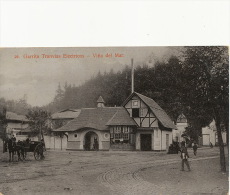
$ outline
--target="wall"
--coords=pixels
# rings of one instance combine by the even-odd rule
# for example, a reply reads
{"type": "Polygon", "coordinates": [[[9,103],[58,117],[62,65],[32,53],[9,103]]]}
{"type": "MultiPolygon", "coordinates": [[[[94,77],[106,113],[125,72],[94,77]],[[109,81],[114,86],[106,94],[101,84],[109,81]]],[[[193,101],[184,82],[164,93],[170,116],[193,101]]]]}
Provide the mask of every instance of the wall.
{"type": "MultiPolygon", "coordinates": [[[[211,143],[210,142],[214,145],[217,144],[218,139],[217,138],[217,131],[215,121],[214,119],[209,125],[203,128],[202,129],[202,134],[203,146],[207,146],[211,143]]],[[[226,144],[226,132],[222,132],[222,135],[223,143],[226,144]]]]}
{"type": "Polygon", "coordinates": [[[176,140],[177,142],[176,137],[178,137],[178,142],[184,141],[184,140],[181,136],[184,132],[186,127],[189,125],[186,123],[178,123],[176,124],[177,130],[173,130],[172,132],[173,136],[173,139],[175,142],[176,140]]]}
{"type": "Polygon", "coordinates": [[[26,135],[15,135],[16,141],[20,141],[18,140],[22,141],[27,139],[29,137],[26,135]]]}
{"type": "Polygon", "coordinates": [[[3,142],[1,138],[0,141],[0,153],[3,153],[3,142]]]}
{"type": "Polygon", "coordinates": [[[158,128],[154,128],[154,144],[153,149],[156,150],[161,150],[161,142],[162,144],[161,139],[161,133],[162,133],[160,129],[158,128]]]}
{"type": "Polygon", "coordinates": [[[25,129],[30,125],[26,124],[22,124],[21,122],[16,123],[18,122],[7,122],[6,133],[8,134],[12,134],[12,132],[15,136],[16,138],[16,133],[20,131],[20,129],[25,129]]]}
{"type": "Polygon", "coordinates": [[[66,150],[67,148],[67,137],[65,136],[62,138],[58,136],[44,136],[44,138],[45,144],[47,149],[56,150],[66,150]]]}
{"type": "Polygon", "coordinates": [[[171,143],[172,145],[172,131],[162,131],[162,149],[160,150],[168,150],[168,147],[166,145],[166,136],[168,133],[169,137],[169,142],[168,146],[170,146],[171,143]]]}
{"type": "MultiPolygon", "coordinates": [[[[209,146],[210,144],[210,142],[214,145],[218,143],[217,135],[217,131],[214,130],[214,131],[208,127],[204,127],[206,128],[202,128],[202,141],[203,139],[202,144],[204,146],[209,146]]],[[[223,143],[226,144],[227,138],[226,132],[222,132],[222,135],[223,143]]]]}
{"type": "Polygon", "coordinates": [[[91,132],[93,132],[97,134],[98,136],[99,150],[109,150],[110,146],[110,141],[109,130],[107,131],[100,131],[93,129],[86,129],[82,130],[73,132],[69,132],[68,136],[68,140],[67,149],[78,150],[84,150],[85,138],[86,133],[91,132]]]}

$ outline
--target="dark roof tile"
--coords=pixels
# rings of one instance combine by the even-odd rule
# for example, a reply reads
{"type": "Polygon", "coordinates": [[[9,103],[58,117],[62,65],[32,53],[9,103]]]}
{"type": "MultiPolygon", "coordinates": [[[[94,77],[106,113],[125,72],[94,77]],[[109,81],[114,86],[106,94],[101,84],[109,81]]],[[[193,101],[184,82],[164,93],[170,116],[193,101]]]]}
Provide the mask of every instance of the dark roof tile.
{"type": "MultiPolygon", "coordinates": [[[[58,129],[52,130],[55,131],[75,131],[84,128],[91,128],[99,130],[107,130],[109,129],[107,125],[107,124],[114,115],[118,112],[120,117],[120,114],[125,117],[129,116],[124,107],[105,107],[103,108],[83,108],[81,111],[81,112],[78,117],[70,121],[65,125],[62,127],[58,129]],[[127,116],[124,115],[126,114],[127,116]]],[[[124,124],[124,120],[120,125],[124,124]]],[[[132,125],[133,125],[133,123],[129,123],[132,125]]]]}

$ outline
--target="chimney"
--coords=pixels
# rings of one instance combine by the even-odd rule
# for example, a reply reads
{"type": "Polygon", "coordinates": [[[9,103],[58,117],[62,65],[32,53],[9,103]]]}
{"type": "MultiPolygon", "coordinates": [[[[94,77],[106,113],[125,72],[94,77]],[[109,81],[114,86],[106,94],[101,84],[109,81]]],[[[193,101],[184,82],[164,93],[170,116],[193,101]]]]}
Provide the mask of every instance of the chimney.
{"type": "Polygon", "coordinates": [[[98,108],[102,108],[106,106],[104,105],[105,101],[103,100],[102,96],[100,96],[97,101],[97,106],[98,108]]]}
{"type": "Polygon", "coordinates": [[[135,92],[134,91],[134,71],[133,58],[131,60],[131,69],[132,67],[131,74],[131,83],[132,81],[131,86],[131,93],[135,92]]]}

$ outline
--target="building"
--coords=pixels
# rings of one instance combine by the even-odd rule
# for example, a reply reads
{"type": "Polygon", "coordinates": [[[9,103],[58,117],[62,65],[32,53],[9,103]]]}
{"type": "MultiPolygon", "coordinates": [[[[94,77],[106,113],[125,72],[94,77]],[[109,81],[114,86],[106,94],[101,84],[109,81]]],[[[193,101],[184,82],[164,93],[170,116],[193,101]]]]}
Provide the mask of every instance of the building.
{"type": "Polygon", "coordinates": [[[52,130],[55,132],[62,132],[68,134],[67,145],[67,149],[74,150],[140,150],[144,151],[157,150],[167,150],[172,141],[172,129],[176,129],[176,128],[172,121],[162,108],[152,99],[138,93],[134,92],[125,100],[121,107],[106,107],[105,102],[102,97],[99,97],[96,108],[82,108],[78,116],[60,128],[52,130]]]}
{"type": "Polygon", "coordinates": [[[184,133],[186,129],[186,127],[188,127],[187,119],[183,113],[179,115],[177,119],[176,124],[177,130],[174,129],[173,132],[173,141],[178,142],[180,142],[185,141],[183,137],[182,136],[184,133]]]}
{"type": "MultiPolygon", "coordinates": [[[[75,118],[79,115],[81,110],[79,109],[66,109],[57,112],[51,115],[51,118],[49,122],[50,127],[54,130],[59,128],[63,126],[75,118]]],[[[50,136],[44,135],[45,145],[46,143],[46,148],[54,150],[66,150],[67,148],[67,134],[59,134],[58,132],[52,131],[54,132],[53,135],[48,135],[50,136]]]]}
{"type": "Polygon", "coordinates": [[[19,115],[15,113],[11,112],[6,112],[6,133],[8,136],[9,138],[12,134],[13,135],[15,136],[17,141],[19,140],[23,140],[27,138],[29,131],[30,133],[29,126],[29,121],[26,116],[22,115],[19,115]]]}
{"type": "Polygon", "coordinates": [[[72,120],[77,117],[80,113],[80,109],[64,109],[66,110],[62,110],[51,115],[51,127],[52,129],[56,129],[66,124],[71,120],[72,120]]]}
{"type": "MultiPolygon", "coordinates": [[[[215,120],[213,120],[209,125],[203,128],[202,129],[202,145],[204,146],[208,146],[210,145],[210,141],[213,145],[218,145],[218,141],[217,130],[215,122],[215,120]]],[[[223,143],[226,144],[227,140],[227,135],[225,131],[223,131],[222,134],[223,143]]]]}
{"type": "Polygon", "coordinates": [[[123,105],[128,112],[131,118],[136,122],[137,126],[135,134],[136,139],[135,140],[136,150],[167,150],[169,146],[172,142],[172,129],[176,129],[176,127],[172,121],[166,113],[154,100],[143,95],[138,93],[134,92],[126,99],[123,105]]]}

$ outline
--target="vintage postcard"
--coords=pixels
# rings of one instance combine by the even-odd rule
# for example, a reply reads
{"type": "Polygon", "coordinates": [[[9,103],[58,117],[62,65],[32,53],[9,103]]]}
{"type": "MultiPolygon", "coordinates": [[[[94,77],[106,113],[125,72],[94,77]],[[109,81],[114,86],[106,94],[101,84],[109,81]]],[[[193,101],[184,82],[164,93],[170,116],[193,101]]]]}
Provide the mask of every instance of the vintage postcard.
{"type": "Polygon", "coordinates": [[[229,48],[230,20],[229,15],[230,1],[206,0],[166,1],[99,1],[64,1],[60,0],[44,1],[17,1],[0,0],[0,175],[0,195],[148,195],[199,195],[203,194],[226,195],[229,191],[229,48]]]}
{"type": "Polygon", "coordinates": [[[0,48],[0,118],[1,122],[0,137],[0,194],[8,195],[17,194],[91,194],[95,195],[122,194],[228,194],[228,136],[229,120],[228,116],[229,92],[229,48],[224,46],[198,46],[174,47],[56,47],[0,48]]]}

